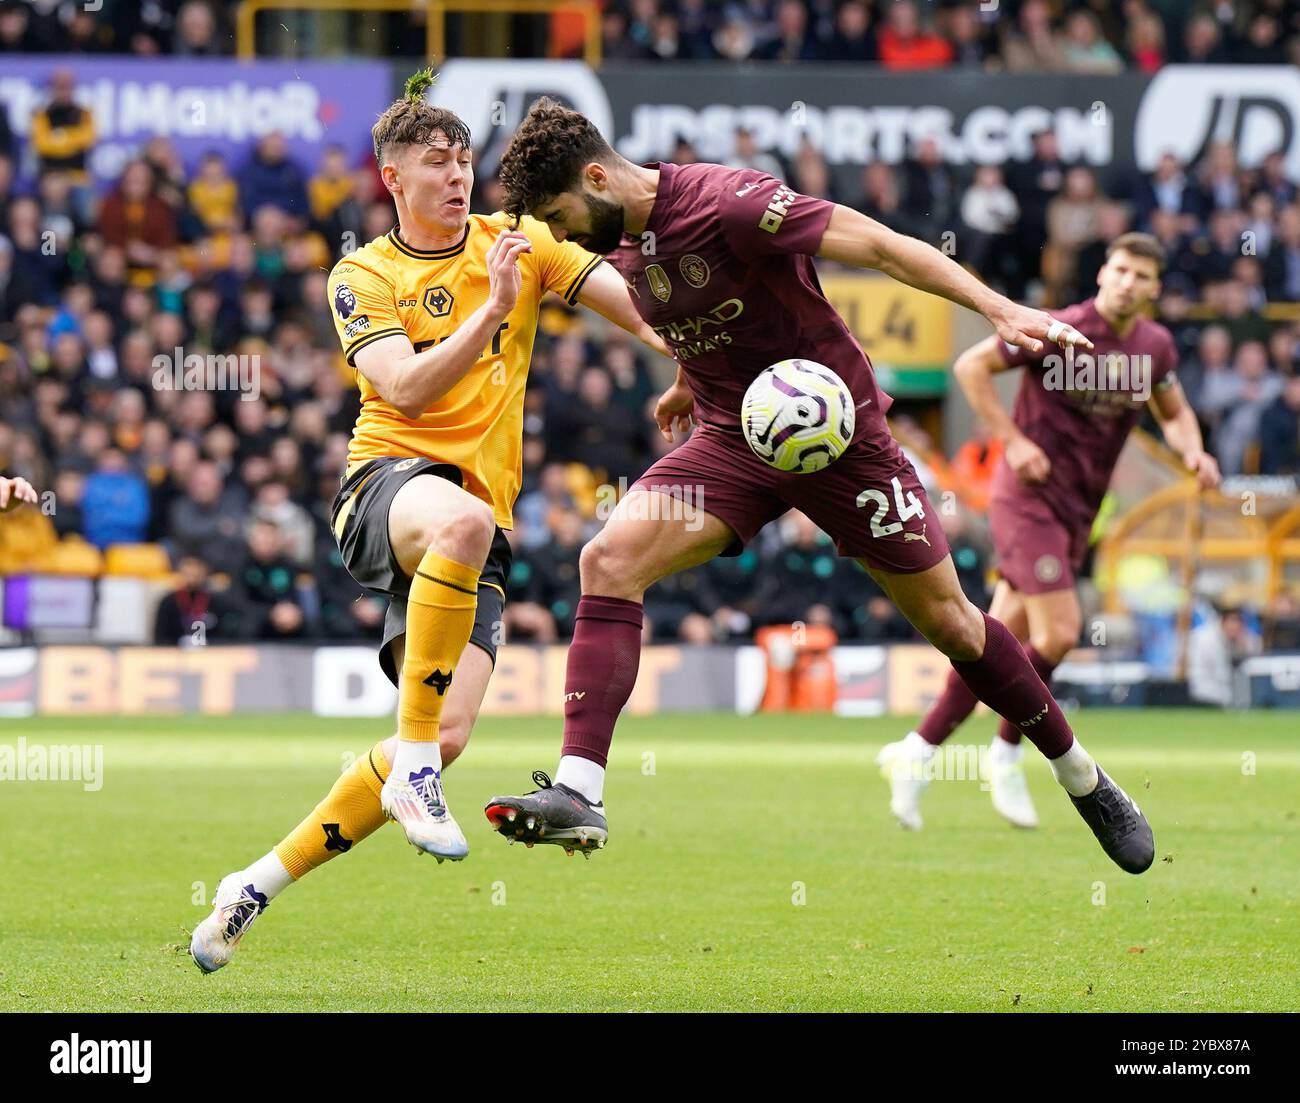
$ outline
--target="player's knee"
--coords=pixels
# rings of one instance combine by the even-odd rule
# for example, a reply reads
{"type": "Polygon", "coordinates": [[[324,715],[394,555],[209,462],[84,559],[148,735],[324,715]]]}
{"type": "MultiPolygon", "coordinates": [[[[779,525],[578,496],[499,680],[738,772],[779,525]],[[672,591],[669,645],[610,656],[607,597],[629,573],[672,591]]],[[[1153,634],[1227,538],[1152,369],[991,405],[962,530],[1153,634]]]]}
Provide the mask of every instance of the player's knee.
{"type": "Polygon", "coordinates": [[[458,504],[457,507],[429,520],[422,532],[423,543],[427,549],[473,566],[481,566],[487,556],[495,530],[495,524],[491,509],[484,503],[474,500],[458,504]]]}
{"type": "Polygon", "coordinates": [[[1076,644],[1081,626],[1078,621],[1054,622],[1041,631],[1031,634],[1031,644],[1038,653],[1050,662],[1059,664],[1076,644]]]}
{"type": "Polygon", "coordinates": [[[580,573],[584,591],[607,592],[611,586],[627,581],[629,573],[634,566],[620,548],[617,539],[611,538],[606,529],[602,530],[584,546],[580,555],[580,573]]]}
{"type": "Polygon", "coordinates": [[[919,626],[929,642],[949,659],[957,661],[972,661],[982,656],[984,630],[982,617],[976,608],[963,598],[961,601],[948,601],[936,606],[925,626],[919,626]]]}

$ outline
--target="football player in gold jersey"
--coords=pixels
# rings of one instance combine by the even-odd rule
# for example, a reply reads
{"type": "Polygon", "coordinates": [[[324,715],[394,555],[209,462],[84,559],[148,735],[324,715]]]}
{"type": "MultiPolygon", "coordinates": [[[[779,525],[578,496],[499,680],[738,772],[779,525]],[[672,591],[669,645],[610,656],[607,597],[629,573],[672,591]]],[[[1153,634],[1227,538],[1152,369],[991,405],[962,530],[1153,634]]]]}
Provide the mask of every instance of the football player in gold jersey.
{"type": "Polygon", "coordinates": [[[398,821],[416,851],[458,861],[469,850],[442,794],[441,771],[462,751],[478,712],[495,658],[511,550],[504,536],[521,480],[523,398],[541,301],[547,291],[588,306],[666,355],[666,347],[636,312],[621,274],[573,241],[557,242],[546,227],[530,218],[469,214],[473,175],[470,133],[459,117],[424,100],[432,76],[416,75],[373,128],[375,156],[397,211],[397,228],[341,259],[328,279],[330,306],[347,361],[358,373],[362,403],[332,518],[343,561],[360,584],[391,599],[379,661],[399,689],[398,732],[348,768],[309,816],[267,855],[219,883],[212,913],[195,929],[190,951],[206,973],[226,965],[247,928],[280,890],[376,830],[386,817],[398,821]]]}

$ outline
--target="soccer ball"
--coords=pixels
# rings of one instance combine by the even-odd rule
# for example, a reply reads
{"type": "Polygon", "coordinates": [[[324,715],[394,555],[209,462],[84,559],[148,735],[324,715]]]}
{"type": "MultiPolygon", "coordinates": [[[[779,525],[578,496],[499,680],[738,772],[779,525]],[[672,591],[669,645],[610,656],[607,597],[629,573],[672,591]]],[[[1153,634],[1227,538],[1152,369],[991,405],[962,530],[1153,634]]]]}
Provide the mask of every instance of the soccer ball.
{"type": "Polygon", "coordinates": [[[784,472],[809,473],[821,470],[841,455],[852,440],[855,426],[855,409],[852,394],[837,374],[822,364],[803,359],[786,359],[771,366],[754,378],[745,395],[741,408],[742,428],[751,450],[764,462],[784,472]]]}

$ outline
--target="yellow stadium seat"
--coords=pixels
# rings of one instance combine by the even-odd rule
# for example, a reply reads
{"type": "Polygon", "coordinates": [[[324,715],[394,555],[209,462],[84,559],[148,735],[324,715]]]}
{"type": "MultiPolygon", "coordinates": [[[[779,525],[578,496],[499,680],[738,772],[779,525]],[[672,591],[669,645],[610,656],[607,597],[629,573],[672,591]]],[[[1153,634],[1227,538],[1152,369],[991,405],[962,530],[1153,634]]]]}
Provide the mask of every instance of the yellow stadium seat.
{"type": "Polygon", "coordinates": [[[0,516],[0,562],[5,573],[17,573],[43,569],[47,558],[58,545],[58,537],[50,518],[34,508],[24,507],[0,516]]]}
{"type": "Polygon", "coordinates": [[[103,558],[99,549],[76,536],[69,536],[47,552],[43,558],[39,569],[44,573],[85,577],[97,577],[103,569],[103,558]]]}
{"type": "Polygon", "coordinates": [[[104,560],[104,574],[155,579],[171,578],[172,570],[168,555],[160,544],[113,544],[106,549],[104,560]]]}

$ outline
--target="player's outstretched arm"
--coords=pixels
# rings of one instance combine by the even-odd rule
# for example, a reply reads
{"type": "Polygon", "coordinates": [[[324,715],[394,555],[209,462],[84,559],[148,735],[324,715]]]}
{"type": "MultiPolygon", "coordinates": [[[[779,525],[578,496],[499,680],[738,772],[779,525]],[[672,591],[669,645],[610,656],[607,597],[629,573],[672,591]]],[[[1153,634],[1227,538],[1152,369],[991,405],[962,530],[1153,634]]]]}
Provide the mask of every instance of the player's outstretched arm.
{"type": "Polygon", "coordinates": [[[988,288],[953,260],[925,242],[898,233],[852,209],[836,205],[816,255],[850,266],[876,269],[904,283],[975,310],[989,320],[1002,340],[1035,353],[1042,350],[1045,342],[1092,349],[1092,343],[1078,331],[1045,312],[1018,304],[988,288]]]}
{"type": "Polygon", "coordinates": [[[584,282],[578,296],[578,302],[630,333],[659,354],[672,358],[672,353],[666,344],[642,318],[636,309],[623,276],[610,263],[602,263],[592,270],[584,282]]]}
{"type": "Polygon", "coordinates": [[[31,484],[25,479],[21,477],[0,477],[0,513],[9,511],[24,503],[35,505],[38,501],[37,493],[31,484]]]}
{"type": "Polygon", "coordinates": [[[1043,483],[1050,474],[1051,463],[1044,450],[1022,432],[1002,403],[992,380],[994,374],[1007,370],[1008,365],[1001,352],[1001,338],[992,335],[968,349],[959,356],[954,366],[954,375],[976,414],[989,428],[991,433],[1004,443],[1007,462],[1022,482],[1029,484],[1043,483]]]}
{"type": "Polygon", "coordinates": [[[409,419],[419,418],[427,408],[450,390],[475,364],[516,303],[522,279],[517,266],[518,257],[532,248],[524,234],[511,231],[499,235],[485,257],[489,278],[489,297],[448,339],[417,354],[406,334],[394,334],[358,350],[354,360],[357,370],[369,380],[383,400],[409,419]]]}
{"type": "Polygon", "coordinates": [[[1196,416],[1179,383],[1174,380],[1154,392],[1148,404],[1159,424],[1164,438],[1169,447],[1179,454],[1188,470],[1195,476],[1201,489],[1215,489],[1220,485],[1221,475],[1215,458],[1204,450],[1202,434],[1196,416]]]}

